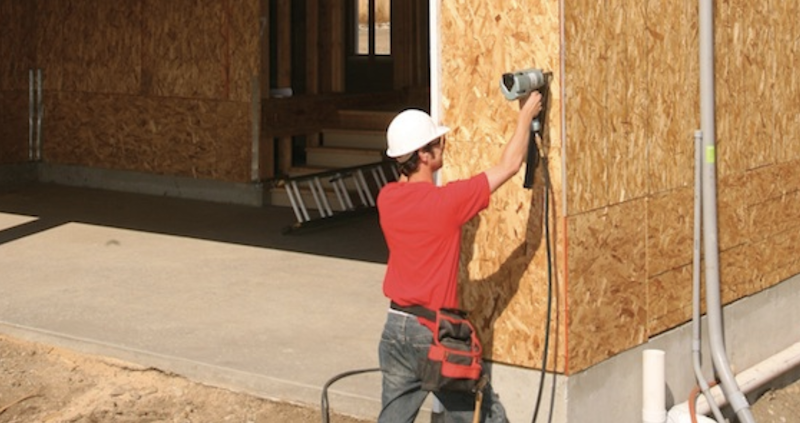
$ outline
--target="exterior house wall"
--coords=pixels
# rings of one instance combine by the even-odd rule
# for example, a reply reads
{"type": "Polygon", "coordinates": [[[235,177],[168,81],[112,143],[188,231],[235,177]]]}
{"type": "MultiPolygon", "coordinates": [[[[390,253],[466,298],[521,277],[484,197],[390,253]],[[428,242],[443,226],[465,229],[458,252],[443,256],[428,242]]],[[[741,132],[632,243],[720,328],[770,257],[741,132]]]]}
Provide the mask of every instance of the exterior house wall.
{"type": "MultiPolygon", "coordinates": [[[[668,5],[658,2],[613,1],[595,2],[526,1],[509,4],[474,0],[441,3],[443,122],[455,128],[449,138],[443,182],[471,175],[493,164],[514,128],[517,105],[506,103],[497,86],[502,73],[533,66],[554,72],[545,138],[552,182],[551,223],[556,281],[555,318],[548,369],[569,374],[579,372],[685,323],[691,318],[694,132],[699,126],[699,70],[696,4],[668,5]]],[[[715,12],[717,160],[722,301],[727,304],[757,293],[800,273],[796,249],[800,236],[800,122],[800,85],[793,69],[800,38],[793,21],[798,11],[797,2],[717,2],[715,12]]],[[[490,358],[496,362],[541,369],[547,290],[547,281],[540,174],[533,191],[523,190],[520,176],[497,191],[489,208],[465,230],[462,269],[465,307],[473,310],[490,358]]]]}

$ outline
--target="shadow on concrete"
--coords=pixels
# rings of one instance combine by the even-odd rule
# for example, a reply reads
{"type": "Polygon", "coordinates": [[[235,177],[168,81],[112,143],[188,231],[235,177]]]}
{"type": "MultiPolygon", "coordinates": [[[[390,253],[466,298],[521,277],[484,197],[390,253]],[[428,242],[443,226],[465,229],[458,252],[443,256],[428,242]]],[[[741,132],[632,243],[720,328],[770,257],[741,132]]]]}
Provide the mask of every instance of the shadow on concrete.
{"type": "Polygon", "coordinates": [[[388,251],[379,227],[377,213],[373,212],[355,216],[320,227],[284,235],[282,230],[296,221],[291,208],[265,206],[259,207],[225,204],[120,192],[37,183],[20,186],[0,188],[0,212],[32,217],[37,219],[16,226],[0,229],[0,245],[68,223],[74,222],[201,239],[377,263],[386,263],[388,251]]]}

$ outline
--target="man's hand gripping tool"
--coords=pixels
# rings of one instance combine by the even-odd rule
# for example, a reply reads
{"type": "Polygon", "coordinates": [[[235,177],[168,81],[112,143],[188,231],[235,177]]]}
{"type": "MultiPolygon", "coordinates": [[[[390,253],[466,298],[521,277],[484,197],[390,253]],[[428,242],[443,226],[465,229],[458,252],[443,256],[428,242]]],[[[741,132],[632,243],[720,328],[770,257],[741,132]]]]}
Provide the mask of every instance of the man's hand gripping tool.
{"type": "Polygon", "coordinates": [[[552,74],[543,72],[541,69],[532,68],[503,74],[500,83],[500,88],[507,100],[512,101],[530,95],[533,91],[538,90],[542,95],[542,110],[539,114],[531,123],[530,137],[526,162],[526,168],[523,186],[529,189],[533,187],[534,172],[537,165],[540,153],[536,141],[537,137],[541,138],[544,131],[544,123],[546,119],[547,103],[549,95],[549,81],[552,74]]]}

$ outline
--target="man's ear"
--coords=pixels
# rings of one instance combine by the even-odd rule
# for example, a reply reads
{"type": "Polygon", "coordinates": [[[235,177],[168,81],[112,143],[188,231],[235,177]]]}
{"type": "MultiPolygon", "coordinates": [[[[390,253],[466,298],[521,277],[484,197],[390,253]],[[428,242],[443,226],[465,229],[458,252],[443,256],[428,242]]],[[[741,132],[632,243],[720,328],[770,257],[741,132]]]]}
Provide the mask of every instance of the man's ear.
{"type": "Polygon", "coordinates": [[[422,162],[427,163],[433,158],[432,153],[431,151],[427,151],[422,149],[418,151],[419,160],[422,162]]]}

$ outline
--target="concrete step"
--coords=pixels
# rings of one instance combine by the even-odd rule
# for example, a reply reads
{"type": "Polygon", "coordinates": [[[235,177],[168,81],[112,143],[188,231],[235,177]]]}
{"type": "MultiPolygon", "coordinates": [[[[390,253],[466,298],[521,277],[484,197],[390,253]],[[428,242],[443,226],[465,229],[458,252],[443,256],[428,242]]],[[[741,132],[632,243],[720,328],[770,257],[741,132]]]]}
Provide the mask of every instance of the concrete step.
{"type": "Polygon", "coordinates": [[[383,160],[383,156],[382,151],[373,149],[331,147],[324,146],[320,147],[306,147],[306,166],[310,167],[327,168],[331,169],[358,166],[378,162],[383,160]]]}
{"type": "Polygon", "coordinates": [[[372,149],[381,151],[386,148],[386,131],[366,130],[338,129],[324,129],[322,132],[322,145],[326,147],[356,148],[361,149],[372,149]]]}

